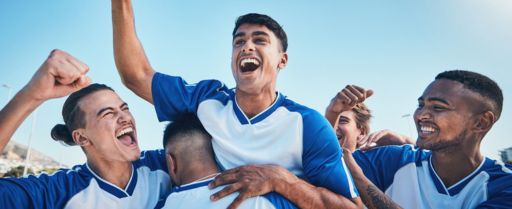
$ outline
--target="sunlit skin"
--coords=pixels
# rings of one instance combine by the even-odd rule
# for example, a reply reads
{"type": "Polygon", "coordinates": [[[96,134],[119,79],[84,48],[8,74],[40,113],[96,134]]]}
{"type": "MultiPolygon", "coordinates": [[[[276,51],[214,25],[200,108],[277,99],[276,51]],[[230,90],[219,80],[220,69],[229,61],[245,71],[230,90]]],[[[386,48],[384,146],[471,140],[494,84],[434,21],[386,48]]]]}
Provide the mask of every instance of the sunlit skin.
{"type": "Polygon", "coordinates": [[[480,152],[480,144],[482,139],[494,122],[495,118],[492,112],[488,111],[486,105],[487,100],[477,93],[467,89],[459,82],[444,79],[440,79],[433,82],[427,87],[423,94],[418,100],[418,107],[414,115],[418,133],[417,145],[422,148],[432,150],[432,161],[434,169],[447,187],[456,183],[475,170],[478,166],[483,161],[483,157],[480,152]]]}
{"type": "Polygon", "coordinates": [[[432,150],[440,150],[447,149],[449,150],[458,149],[464,146],[474,145],[474,143],[464,141],[468,137],[468,130],[475,119],[476,100],[482,98],[475,93],[464,88],[463,85],[457,82],[448,80],[438,80],[429,85],[423,94],[418,100],[418,107],[414,114],[415,121],[418,133],[418,138],[417,145],[422,148],[432,150]],[[427,128],[423,132],[421,126],[427,128]]]}
{"type": "Polygon", "coordinates": [[[279,40],[274,33],[264,26],[251,24],[242,24],[237,30],[233,39],[232,46],[232,60],[231,64],[233,76],[236,82],[236,97],[237,101],[245,113],[250,117],[259,113],[272,104],[276,97],[276,84],[278,72],[286,66],[288,59],[287,53],[283,51],[279,40]],[[258,60],[259,64],[258,68],[252,71],[246,72],[242,72],[240,64],[242,60],[247,58],[252,58],[258,60]]]}
{"type": "Polygon", "coordinates": [[[358,141],[364,136],[361,131],[357,126],[355,119],[354,111],[343,111],[339,117],[338,124],[336,129],[336,133],[340,146],[349,150],[352,152],[358,147],[358,141]]]}
{"type": "Polygon", "coordinates": [[[100,90],[84,97],[79,103],[80,107],[85,114],[85,128],[79,128],[73,132],[74,138],[84,137],[87,142],[83,146],[87,155],[96,159],[110,163],[118,162],[127,164],[139,158],[140,154],[140,150],[138,144],[135,125],[135,121],[130,112],[128,106],[115,92],[108,90],[100,90]],[[116,137],[120,132],[127,128],[133,129],[133,133],[126,139],[124,143],[116,137]]]}

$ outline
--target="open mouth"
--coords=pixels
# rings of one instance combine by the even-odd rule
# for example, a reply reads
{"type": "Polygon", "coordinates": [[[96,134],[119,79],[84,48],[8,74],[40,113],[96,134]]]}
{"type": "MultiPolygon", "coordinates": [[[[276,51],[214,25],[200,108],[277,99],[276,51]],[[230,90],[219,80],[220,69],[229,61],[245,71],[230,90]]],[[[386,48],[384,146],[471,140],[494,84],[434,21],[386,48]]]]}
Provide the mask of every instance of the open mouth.
{"type": "Polygon", "coordinates": [[[123,129],[116,135],[117,139],[124,145],[127,146],[136,146],[137,144],[134,134],[134,131],[132,127],[128,127],[123,129]]]}
{"type": "Polygon", "coordinates": [[[256,59],[252,58],[245,58],[240,61],[240,68],[243,73],[247,72],[251,72],[256,70],[260,66],[260,62],[256,59]]]}
{"type": "Polygon", "coordinates": [[[437,133],[438,130],[437,129],[435,126],[428,124],[421,124],[420,122],[419,126],[418,135],[421,137],[426,137],[431,136],[437,133]]]}

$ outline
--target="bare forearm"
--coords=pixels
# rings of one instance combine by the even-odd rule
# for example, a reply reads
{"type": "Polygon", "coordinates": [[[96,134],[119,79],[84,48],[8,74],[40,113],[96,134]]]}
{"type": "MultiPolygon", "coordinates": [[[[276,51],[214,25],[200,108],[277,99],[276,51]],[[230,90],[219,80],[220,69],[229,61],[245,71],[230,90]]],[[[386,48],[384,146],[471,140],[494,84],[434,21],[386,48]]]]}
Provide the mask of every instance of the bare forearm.
{"type": "Polygon", "coordinates": [[[16,130],[20,125],[28,116],[36,108],[43,102],[35,99],[28,94],[22,90],[16,94],[13,98],[0,112],[0,151],[4,151],[3,150],[16,130]]]}
{"type": "Polygon", "coordinates": [[[298,179],[298,180],[292,183],[285,183],[281,182],[276,184],[276,192],[282,195],[295,204],[297,207],[305,209],[334,208],[362,208],[362,204],[360,199],[356,198],[352,201],[340,195],[334,193],[326,189],[320,187],[316,187],[302,180],[298,179]]]}
{"type": "Polygon", "coordinates": [[[151,80],[154,73],[146,56],[143,48],[136,34],[134,22],[134,16],[131,1],[129,0],[112,0],[112,14],[113,28],[114,50],[115,63],[122,80],[124,84],[138,95],[151,102],[152,102],[151,93],[151,80]]]}
{"type": "Polygon", "coordinates": [[[338,119],[339,121],[340,112],[334,112],[331,108],[330,110],[330,106],[326,108],[325,117],[329,122],[333,128],[335,128],[337,127],[338,119]]]}
{"type": "Polygon", "coordinates": [[[397,204],[391,200],[391,198],[386,195],[370,181],[364,176],[354,176],[354,180],[357,187],[360,193],[362,199],[367,208],[372,209],[400,209],[401,207],[397,204]]]}

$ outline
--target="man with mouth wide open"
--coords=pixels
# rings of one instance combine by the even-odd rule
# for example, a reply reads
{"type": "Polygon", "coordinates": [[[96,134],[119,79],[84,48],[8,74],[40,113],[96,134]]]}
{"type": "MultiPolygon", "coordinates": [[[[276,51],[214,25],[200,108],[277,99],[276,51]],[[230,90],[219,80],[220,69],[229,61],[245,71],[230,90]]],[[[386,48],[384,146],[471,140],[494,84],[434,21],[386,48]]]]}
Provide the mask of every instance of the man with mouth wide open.
{"type": "MultiPolygon", "coordinates": [[[[251,164],[275,164],[283,167],[316,186],[312,186],[298,178],[288,180],[287,185],[270,185],[267,191],[276,191],[289,199],[301,208],[355,208],[363,206],[350,176],[342,159],[342,154],[335,135],[327,121],[317,112],[292,101],[276,90],[277,75],[288,63],[287,46],[287,38],[284,31],[276,21],[266,15],[248,14],[238,18],[233,32],[231,69],[237,85],[233,90],[216,80],[204,80],[194,84],[188,84],[180,77],[167,75],[154,71],[145,55],[141,44],[135,32],[134,19],[130,0],[112,0],[114,47],[116,65],[124,84],[136,94],[154,105],[159,121],[172,121],[180,113],[191,112],[196,114],[213,139],[213,147],[219,164],[225,169],[235,169],[240,166],[251,164]],[[322,194],[332,192],[339,194],[328,196],[336,198],[335,205],[323,205],[325,201],[315,201],[323,198],[322,194]],[[294,187],[308,187],[311,194],[305,196],[296,194],[294,187]]],[[[232,179],[227,183],[234,183],[220,191],[229,192],[240,190],[240,195],[230,207],[235,206],[245,198],[259,194],[249,193],[243,186],[245,182],[232,179]]],[[[217,199],[223,195],[214,195],[212,199],[217,199]]]]}

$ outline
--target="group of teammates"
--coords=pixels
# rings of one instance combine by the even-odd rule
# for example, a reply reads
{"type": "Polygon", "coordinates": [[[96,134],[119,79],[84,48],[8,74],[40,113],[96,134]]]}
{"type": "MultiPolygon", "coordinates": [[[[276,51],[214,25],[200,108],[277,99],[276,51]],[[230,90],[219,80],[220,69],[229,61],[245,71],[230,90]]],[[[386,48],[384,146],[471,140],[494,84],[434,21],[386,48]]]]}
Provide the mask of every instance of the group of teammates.
{"type": "MultiPolygon", "coordinates": [[[[483,75],[466,71],[450,71],[439,74],[418,100],[419,104],[414,116],[418,132],[418,145],[387,146],[351,153],[358,144],[366,148],[387,143],[378,139],[389,131],[367,136],[368,128],[357,123],[354,135],[342,130],[344,125],[354,121],[356,110],[372,92],[356,86],[347,86],[331,102],[326,112],[327,121],[317,112],[291,101],[275,89],[278,72],[287,65],[287,37],[279,24],[268,16],[248,13],[237,20],[233,33],[232,71],[237,86],[232,90],[217,80],[207,80],[188,85],[182,78],[155,72],[150,65],[135,32],[132,8],[130,0],[113,0],[114,49],[117,68],[125,85],[141,97],[154,105],[159,121],[175,121],[166,128],[164,136],[164,150],[139,152],[135,123],[125,102],[109,87],[99,84],[92,84],[86,75],[88,67],[67,53],[57,50],[52,52],[31,80],[0,112],[0,151],[20,124],[34,109],[47,100],[68,95],[62,113],[65,124],[56,125],[51,133],[53,139],[72,145],[80,145],[87,158],[87,163],[49,175],[30,176],[18,179],[6,178],[0,180],[0,204],[5,208],[156,208],[273,208],[360,208],[364,206],[371,208],[512,208],[512,170],[480,154],[480,142],[500,116],[503,100],[501,90],[495,82],[483,75]],[[352,117],[343,115],[347,112],[354,111],[352,117]],[[337,134],[332,131],[331,124],[338,129],[337,134]],[[344,148],[342,155],[337,137],[344,148]]],[[[410,143],[409,139],[397,136],[390,143],[410,143]]]]}

